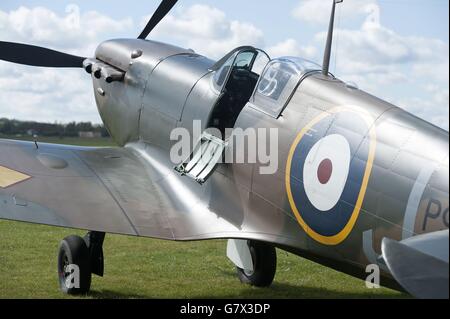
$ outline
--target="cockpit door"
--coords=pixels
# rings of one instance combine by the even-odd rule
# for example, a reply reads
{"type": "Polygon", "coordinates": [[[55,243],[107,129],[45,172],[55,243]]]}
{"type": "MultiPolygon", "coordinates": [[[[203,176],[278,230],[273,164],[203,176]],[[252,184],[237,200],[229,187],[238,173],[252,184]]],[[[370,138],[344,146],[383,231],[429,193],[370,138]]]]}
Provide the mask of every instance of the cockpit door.
{"type": "Polygon", "coordinates": [[[215,128],[221,131],[224,136],[227,129],[232,129],[241,112],[250,99],[253,93],[262,71],[270,60],[266,53],[258,49],[245,47],[245,48],[237,51],[233,54],[229,55],[229,57],[221,66],[217,66],[217,70],[213,72],[212,82],[212,86],[218,96],[210,117],[208,124],[208,128],[215,128]]]}
{"type": "Polygon", "coordinates": [[[213,72],[211,80],[213,89],[217,97],[209,119],[206,128],[214,128],[219,129],[222,134],[222,138],[218,138],[206,132],[203,133],[190,156],[181,164],[174,169],[182,175],[189,177],[201,184],[205,183],[217,167],[222,161],[224,152],[228,143],[224,132],[226,128],[233,128],[236,120],[252,93],[260,75],[270,59],[266,53],[260,50],[250,47],[243,47],[233,51],[211,68],[213,72]],[[241,86],[244,82],[248,85],[241,86]],[[244,97],[247,90],[247,95],[244,97]]]}

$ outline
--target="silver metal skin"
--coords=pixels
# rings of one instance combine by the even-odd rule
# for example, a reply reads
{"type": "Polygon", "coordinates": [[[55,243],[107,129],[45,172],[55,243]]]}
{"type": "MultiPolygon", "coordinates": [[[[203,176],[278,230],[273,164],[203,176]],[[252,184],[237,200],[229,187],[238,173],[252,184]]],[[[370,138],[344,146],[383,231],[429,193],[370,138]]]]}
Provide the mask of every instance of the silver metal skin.
{"type": "Polygon", "coordinates": [[[382,249],[390,271],[397,281],[409,292],[415,296],[422,299],[449,299],[449,292],[448,251],[449,235],[448,230],[435,234],[429,234],[418,236],[413,240],[418,242],[423,241],[427,242],[431,241],[432,249],[436,250],[436,244],[439,243],[439,247],[447,247],[447,255],[445,259],[429,254],[429,250],[414,249],[410,244],[404,241],[399,242],[386,238],[383,241],[382,249]],[[437,236],[441,238],[431,238],[437,236]]]}
{"type": "MultiPolygon", "coordinates": [[[[387,278],[392,278],[381,257],[381,241],[386,237],[400,241],[406,237],[448,229],[449,185],[449,154],[448,133],[388,103],[355,88],[350,88],[340,80],[320,74],[320,69],[302,76],[278,118],[264,112],[265,105],[258,105],[252,97],[239,114],[235,126],[241,128],[277,128],[279,132],[279,169],[274,175],[261,175],[259,169],[264,164],[220,164],[208,179],[201,184],[175,171],[169,155],[174,142],[170,140],[170,132],[177,127],[184,127],[191,131],[193,120],[201,120],[204,131],[208,128],[220,95],[213,85],[215,71],[210,71],[215,62],[188,50],[152,41],[119,39],[106,42],[100,45],[91,64],[94,92],[99,112],[110,134],[121,148],[86,148],[39,144],[38,150],[33,143],[0,140],[0,165],[32,177],[28,180],[0,189],[0,218],[103,232],[180,241],[216,239],[245,239],[266,242],[364,279],[366,265],[378,262],[387,278]],[[352,117],[333,122],[329,129],[345,131],[361,149],[372,139],[371,132],[376,132],[376,145],[372,170],[355,224],[344,239],[338,243],[328,244],[319,241],[304,230],[291,207],[286,184],[289,153],[298,135],[317,116],[332,114],[337,107],[348,108],[370,120],[367,131],[362,135],[352,117]],[[54,162],[68,164],[54,167],[41,162],[43,154],[54,162]],[[95,76],[96,65],[104,65],[101,78],[95,76]],[[431,171],[423,186],[420,178],[426,170],[431,171]],[[116,77],[109,84],[108,75],[123,74],[123,78],[116,77]]],[[[368,165],[362,157],[360,165],[368,165]]]]}

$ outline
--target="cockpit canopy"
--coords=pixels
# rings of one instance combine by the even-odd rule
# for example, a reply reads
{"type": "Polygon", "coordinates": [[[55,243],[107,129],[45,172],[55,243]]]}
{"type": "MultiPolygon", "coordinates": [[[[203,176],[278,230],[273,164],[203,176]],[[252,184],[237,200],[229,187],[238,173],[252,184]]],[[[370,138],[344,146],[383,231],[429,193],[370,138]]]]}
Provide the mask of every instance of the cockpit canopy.
{"type": "Polygon", "coordinates": [[[272,60],[264,51],[251,47],[240,47],[232,51],[210,68],[213,73],[211,80],[211,87],[218,98],[208,126],[217,128],[223,132],[228,128],[232,128],[242,110],[248,103],[253,107],[275,118],[279,117],[302,80],[312,72],[317,72],[321,70],[320,66],[312,62],[300,58],[290,57],[277,58],[272,60]]]}
{"type": "Polygon", "coordinates": [[[294,57],[282,57],[270,61],[265,68],[261,76],[251,101],[254,106],[264,112],[274,117],[278,117],[281,113],[292,96],[294,92],[304,76],[312,72],[320,71],[321,67],[315,63],[305,59],[294,57]]]}
{"type": "Polygon", "coordinates": [[[245,73],[250,82],[254,83],[251,92],[249,101],[256,108],[266,113],[271,116],[278,118],[284,109],[300,83],[306,75],[320,71],[321,67],[317,64],[308,60],[296,57],[282,57],[271,60],[269,56],[263,51],[249,46],[244,46],[233,50],[215,64],[211,69],[215,73],[213,79],[213,86],[218,93],[223,92],[225,85],[230,78],[230,74],[236,74],[245,73]]]}

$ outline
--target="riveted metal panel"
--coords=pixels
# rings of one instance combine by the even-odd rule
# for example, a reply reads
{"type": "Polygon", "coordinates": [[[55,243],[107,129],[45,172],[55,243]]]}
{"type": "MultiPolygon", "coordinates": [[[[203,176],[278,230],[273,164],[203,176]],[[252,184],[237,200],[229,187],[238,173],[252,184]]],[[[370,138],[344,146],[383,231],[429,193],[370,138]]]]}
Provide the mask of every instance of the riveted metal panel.
{"type": "Polygon", "coordinates": [[[196,55],[183,54],[169,57],[158,64],[155,68],[149,75],[143,99],[143,107],[140,120],[140,136],[146,142],[162,146],[168,149],[171,145],[170,138],[170,132],[177,127],[177,123],[181,120],[184,106],[195,85],[208,71],[213,62],[203,57],[196,55]]]}
{"type": "Polygon", "coordinates": [[[194,53],[190,50],[154,41],[135,39],[114,39],[106,41],[99,45],[96,51],[96,58],[121,70],[128,71],[131,62],[133,62],[132,53],[138,50],[143,52],[139,57],[145,59],[148,64],[152,64],[154,66],[160,61],[165,58],[176,54],[187,53],[194,53]]]}
{"type": "Polygon", "coordinates": [[[208,68],[212,65],[212,61],[201,56],[184,54],[169,57],[158,64],[152,72],[149,77],[144,99],[144,107],[146,111],[155,110],[179,121],[181,117],[184,105],[194,85],[208,72],[208,68]]]}

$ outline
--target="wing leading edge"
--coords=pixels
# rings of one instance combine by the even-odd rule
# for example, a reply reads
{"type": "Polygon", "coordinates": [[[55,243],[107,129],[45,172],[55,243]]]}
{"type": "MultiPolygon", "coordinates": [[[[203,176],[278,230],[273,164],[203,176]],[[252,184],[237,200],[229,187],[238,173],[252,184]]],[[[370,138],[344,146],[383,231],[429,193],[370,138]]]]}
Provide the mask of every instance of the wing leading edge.
{"type": "Polygon", "coordinates": [[[247,237],[252,238],[252,234],[242,234],[240,227],[219,217],[202,205],[202,197],[207,200],[208,194],[193,194],[189,187],[178,182],[172,174],[173,168],[160,164],[167,159],[158,161],[157,156],[144,158],[131,148],[87,148],[45,144],[40,144],[38,149],[34,143],[0,140],[0,210],[0,219],[11,220],[103,232],[171,240],[194,240],[235,237],[247,237]],[[189,198],[189,208],[176,198],[189,198]],[[153,160],[153,166],[148,163],[153,160]]]}
{"type": "MultiPolygon", "coordinates": [[[[299,238],[286,236],[279,232],[273,232],[273,224],[259,224],[258,228],[247,217],[244,203],[238,200],[240,194],[233,181],[218,174],[213,181],[201,187],[196,181],[182,177],[175,171],[166,151],[147,145],[130,145],[125,148],[88,148],[48,144],[40,144],[38,149],[34,143],[0,139],[0,184],[0,215],[0,219],[10,220],[102,232],[170,240],[184,241],[234,238],[277,242],[288,245],[296,242],[299,238]]],[[[293,221],[283,219],[285,227],[296,227],[293,221]]]]}
{"type": "Polygon", "coordinates": [[[149,234],[153,237],[168,239],[173,239],[173,235],[165,217],[154,209],[147,209],[160,205],[141,161],[127,149],[103,148],[98,149],[40,144],[38,148],[32,143],[1,140],[0,148],[0,218],[34,223],[131,235],[149,234]]]}

